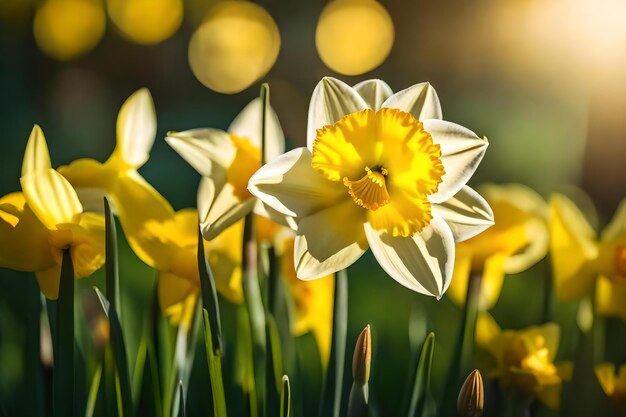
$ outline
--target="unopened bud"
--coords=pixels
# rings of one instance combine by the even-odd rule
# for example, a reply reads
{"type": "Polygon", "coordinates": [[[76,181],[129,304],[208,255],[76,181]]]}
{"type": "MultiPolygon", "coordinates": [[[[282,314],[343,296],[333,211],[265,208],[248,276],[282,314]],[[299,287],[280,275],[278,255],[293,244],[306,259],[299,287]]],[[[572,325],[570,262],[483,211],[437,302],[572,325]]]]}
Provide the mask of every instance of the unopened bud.
{"type": "Polygon", "coordinates": [[[360,334],[356,344],[353,357],[352,370],[354,383],[359,386],[363,386],[368,383],[370,374],[371,358],[371,334],[370,327],[368,324],[365,329],[360,334]]]}
{"type": "Polygon", "coordinates": [[[457,409],[459,417],[481,417],[483,413],[484,401],[484,392],[483,381],[480,372],[477,370],[473,370],[466,379],[459,393],[457,404],[457,409]]]}

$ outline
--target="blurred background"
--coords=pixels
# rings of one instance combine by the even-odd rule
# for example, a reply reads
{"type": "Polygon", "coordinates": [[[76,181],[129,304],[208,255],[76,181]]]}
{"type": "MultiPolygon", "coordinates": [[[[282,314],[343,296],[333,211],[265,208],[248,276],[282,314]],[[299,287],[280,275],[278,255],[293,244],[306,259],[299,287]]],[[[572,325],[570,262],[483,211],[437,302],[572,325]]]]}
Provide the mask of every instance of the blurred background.
{"type": "MultiPolygon", "coordinates": [[[[283,0],[258,1],[275,20],[281,41],[276,62],[262,79],[234,95],[213,92],[197,80],[189,65],[188,45],[212,1],[185,0],[182,10],[166,8],[164,14],[173,16],[169,34],[151,34],[149,25],[137,34],[124,29],[123,19],[114,17],[115,1],[108,1],[109,16],[83,10],[85,50],[73,57],[41,40],[47,24],[33,25],[39,19],[62,19],[61,15],[34,16],[46,1],[0,0],[0,194],[19,190],[21,158],[34,122],[45,131],[54,167],[85,156],[104,161],[115,147],[115,123],[120,104],[137,88],[149,87],[157,107],[158,135],[149,161],[140,171],[177,209],[194,206],[199,176],[163,141],[166,131],[205,127],[226,128],[246,103],[258,95],[260,82],[267,82],[290,148],[305,145],[308,102],[313,89],[322,76],[333,75],[351,84],[370,78],[382,78],[396,91],[427,80],[439,93],[445,119],[461,124],[488,138],[491,145],[471,184],[487,182],[519,182],[530,186],[544,196],[579,185],[590,196],[598,209],[600,225],[606,224],[626,190],[626,29],[626,3],[616,0],[437,1],[433,0],[381,0],[395,26],[395,39],[387,59],[374,69],[356,77],[337,74],[322,62],[315,43],[316,25],[326,1],[314,0],[303,2],[283,0]]],[[[374,354],[371,388],[381,416],[395,411],[404,391],[406,365],[411,358],[407,327],[409,314],[416,304],[426,312],[427,326],[438,334],[435,367],[443,369],[453,347],[461,310],[445,298],[439,301],[414,294],[388,279],[369,254],[350,269],[350,340],[354,340],[367,322],[373,324],[374,354]]],[[[8,409],[19,414],[33,393],[22,375],[34,353],[22,349],[37,318],[26,314],[36,285],[33,275],[0,270],[0,395],[8,409]]],[[[539,321],[548,266],[545,261],[519,276],[507,279],[503,294],[493,313],[503,327],[519,328],[539,321]],[[516,297],[520,290],[537,297],[516,297]]],[[[121,261],[129,305],[142,297],[143,281],[153,284],[154,274],[127,250],[121,261]]],[[[556,305],[555,317],[565,325],[559,357],[573,358],[577,345],[573,305],[556,305]]],[[[436,372],[442,378],[433,383],[436,398],[440,394],[443,372],[436,372]]],[[[615,348],[614,361],[626,362],[626,355],[615,348]]],[[[191,388],[192,399],[201,397],[202,387],[191,388]]],[[[589,380],[589,389],[600,396],[596,381],[589,380]]],[[[614,338],[623,337],[626,332],[616,324],[614,338]]],[[[84,280],[87,288],[102,277],[84,280]]],[[[80,13],[75,4],[65,13],[80,13]]]]}

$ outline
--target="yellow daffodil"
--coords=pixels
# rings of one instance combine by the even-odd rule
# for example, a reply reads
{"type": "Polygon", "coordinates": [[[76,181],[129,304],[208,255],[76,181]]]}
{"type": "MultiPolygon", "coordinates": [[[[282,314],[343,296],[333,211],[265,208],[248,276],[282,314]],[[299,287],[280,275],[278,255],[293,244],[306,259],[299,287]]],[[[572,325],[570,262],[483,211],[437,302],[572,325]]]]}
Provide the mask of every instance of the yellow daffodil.
{"type": "MultiPolygon", "coordinates": [[[[198,191],[198,207],[203,236],[208,240],[215,238],[219,233],[256,208],[258,212],[266,214],[269,208],[265,209],[250,193],[247,189],[248,180],[261,165],[261,149],[262,103],[260,98],[251,101],[233,121],[227,132],[215,129],[195,129],[182,132],[170,132],[166,138],[167,142],[193,167],[203,176],[198,191]]],[[[265,152],[268,160],[284,152],[284,136],[277,117],[269,106],[266,110],[266,135],[265,152]]]]}
{"type": "Polygon", "coordinates": [[[351,265],[370,247],[383,269],[400,284],[420,293],[441,297],[449,285],[454,261],[454,242],[472,237],[492,224],[492,211],[482,197],[465,185],[477,167],[487,147],[487,142],[462,126],[441,120],[441,110],[435,90],[427,83],[418,84],[385,98],[391,89],[380,81],[372,80],[353,88],[334,78],[323,78],[314,91],[309,110],[307,138],[308,147],[295,149],[271,161],[254,174],[249,183],[249,191],[281,214],[295,218],[297,233],[295,244],[295,267],[299,278],[308,280],[328,275],[351,265]]]}
{"type": "Polygon", "coordinates": [[[472,273],[481,273],[479,304],[479,309],[484,310],[492,308],[499,298],[505,274],[514,274],[526,270],[544,257],[548,248],[548,228],[547,224],[548,208],[544,200],[532,190],[520,184],[495,185],[489,184],[478,189],[492,208],[495,224],[484,232],[472,238],[456,244],[456,255],[452,282],[446,294],[458,305],[464,305],[468,283],[472,273]]]}
{"type": "Polygon", "coordinates": [[[605,394],[610,398],[616,401],[622,402],[626,401],[626,365],[621,365],[617,373],[615,365],[608,363],[603,363],[595,366],[595,373],[601,387],[605,394]]]}
{"type": "Polygon", "coordinates": [[[169,204],[137,171],[147,160],[156,135],[156,119],[153,101],[148,89],[140,89],[128,98],[121,108],[117,120],[117,144],[111,156],[104,163],[91,159],[80,159],[59,168],[59,172],[75,187],[83,206],[90,211],[102,212],[103,208],[103,196],[107,195],[111,201],[128,241],[136,252],[141,251],[140,258],[149,264],[155,264],[159,260],[150,258],[150,253],[156,253],[158,249],[151,250],[136,241],[141,238],[138,234],[142,229],[143,222],[149,219],[164,222],[173,218],[173,210],[169,204]]]}
{"type": "Polygon", "coordinates": [[[0,199],[0,266],[22,271],[35,272],[41,290],[48,299],[56,299],[58,295],[63,250],[69,250],[74,268],[75,278],[87,277],[104,264],[104,220],[101,215],[93,213],[85,213],[76,193],[68,181],[51,167],[45,138],[39,126],[35,126],[28,141],[23,163],[21,180],[22,192],[8,194],[0,199]]]}
{"type": "Polygon", "coordinates": [[[551,253],[556,294],[561,299],[570,300],[593,295],[595,290],[596,312],[604,316],[619,317],[626,322],[626,200],[621,203],[614,217],[598,239],[593,229],[573,202],[563,195],[555,195],[551,200],[551,253]]]}
{"type": "Polygon", "coordinates": [[[483,348],[491,353],[498,363],[494,374],[503,386],[514,386],[522,392],[535,395],[541,402],[550,408],[555,409],[559,407],[562,382],[571,378],[572,368],[570,363],[555,365],[554,360],[558,347],[560,335],[560,329],[556,323],[550,323],[540,326],[535,326],[520,330],[502,330],[491,316],[487,313],[481,313],[478,318],[476,330],[476,343],[483,348]]]}

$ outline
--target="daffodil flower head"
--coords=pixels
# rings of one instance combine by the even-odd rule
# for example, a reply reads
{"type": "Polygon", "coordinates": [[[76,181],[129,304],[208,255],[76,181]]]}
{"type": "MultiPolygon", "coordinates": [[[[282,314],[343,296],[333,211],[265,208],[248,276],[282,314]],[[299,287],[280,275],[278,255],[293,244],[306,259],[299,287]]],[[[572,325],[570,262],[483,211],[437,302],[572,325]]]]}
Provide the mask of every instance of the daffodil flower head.
{"type": "Polygon", "coordinates": [[[249,191],[281,214],[295,218],[297,233],[295,244],[295,267],[299,279],[314,279],[331,274],[352,264],[370,247],[384,270],[399,283],[417,292],[441,297],[449,285],[454,261],[454,242],[472,237],[492,224],[492,212],[485,200],[465,185],[475,170],[487,147],[487,141],[465,128],[441,119],[441,110],[435,90],[426,82],[395,93],[381,80],[370,80],[351,87],[334,78],[324,78],[314,90],[309,110],[307,138],[308,146],[288,152],[262,167],[249,182],[249,191]]]}
{"type": "Polygon", "coordinates": [[[479,301],[479,309],[484,310],[492,308],[498,300],[506,274],[513,274],[521,272],[534,265],[546,255],[549,241],[547,220],[548,214],[548,206],[538,194],[529,188],[520,184],[487,184],[480,187],[479,191],[493,209],[495,224],[484,232],[472,238],[456,244],[456,254],[453,278],[447,294],[456,304],[464,305],[468,282],[472,273],[481,274],[481,281],[479,301]]]}
{"type": "MultiPolygon", "coordinates": [[[[257,98],[250,102],[233,121],[227,131],[215,129],[196,129],[180,132],[170,132],[166,138],[167,142],[193,167],[203,176],[198,191],[198,207],[203,236],[208,240],[212,240],[224,230],[253,210],[260,214],[271,215],[270,208],[262,206],[247,189],[248,180],[261,165],[262,128],[263,124],[263,107],[261,99],[257,98]]],[[[265,156],[268,161],[284,152],[284,136],[277,117],[273,110],[268,105],[265,116],[265,156]]]]}
{"type": "Polygon", "coordinates": [[[611,399],[622,404],[626,401],[626,365],[621,365],[618,372],[614,364],[608,363],[601,363],[595,367],[595,373],[599,383],[604,393],[611,399]]]}
{"type": "Polygon", "coordinates": [[[1,266],[23,271],[35,272],[41,290],[48,299],[58,298],[58,292],[63,251],[69,250],[73,264],[75,277],[80,278],[89,276],[104,264],[104,219],[100,214],[83,212],[83,208],[75,191],[67,180],[50,166],[50,160],[44,135],[39,126],[34,126],[27,145],[23,163],[21,181],[22,193],[13,193],[0,198],[0,245],[2,249],[0,259],[1,266]]]}
{"type": "Polygon", "coordinates": [[[540,401],[550,408],[555,409],[559,407],[561,386],[563,381],[571,379],[572,369],[571,363],[554,364],[560,337],[560,329],[556,323],[550,323],[540,326],[534,326],[520,330],[501,330],[493,318],[487,313],[480,313],[476,328],[476,343],[491,353],[497,362],[497,368],[494,374],[503,386],[514,386],[524,393],[535,395],[540,401]]]}

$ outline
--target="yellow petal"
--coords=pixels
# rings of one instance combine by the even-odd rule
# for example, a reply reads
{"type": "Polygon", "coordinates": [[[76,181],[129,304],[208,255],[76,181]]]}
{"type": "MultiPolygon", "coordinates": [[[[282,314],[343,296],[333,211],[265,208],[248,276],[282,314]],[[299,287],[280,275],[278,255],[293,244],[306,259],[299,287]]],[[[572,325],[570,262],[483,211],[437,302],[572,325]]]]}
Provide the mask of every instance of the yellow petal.
{"type": "Polygon", "coordinates": [[[43,132],[39,126],[35,125],[33,128],[27,143],[22,165],[22,176],[34,171],[51,169],[51,165],[48,147],[43,132]]]}
{"type": "Polygon", "coordinates": [[[139,168],[148,160],[150,151],[154,142],[156,133],[156,115],[152,98],[148,89],[142,88],[134,93],[125,101],[120,110],[117,121],[117,144],[114,154],[119,156],[125,163],[134,168],[139,168]]]}
{"type": "Polygon", "coordinates": [[[177,276],[168,272],[160,272],[158,284],[158,298],[161,309],[173,325],[183,325],[189,328],[193,314],[196,301],[200,291],[199,286],[193,284],[186,279],[177,276]]]}
{"type": "Polygon", "coordinates": [[[225,230],[214,239],[205,243],[205,248],[208,254],[208,258],[211,269],[216,282],[216,288],[221,295],[232,303],[240,304],[243,300],[241,261],[241,250],[243,243],[243,234],[244,220],[240,220],[225,230]]]}
{"type": "Polygon", "coordinates": [[[48,240],[49,231],[37,218],[25,203],[23,193],[17,192],[3,196],[0,200],[0,266],[21,271],[38,271],[49,268],[56,264],[48,240]]]}
{"type": "Polygon", "coordinates": [[[551,238],[550,245],[555,291],[558,297],[565,300],[576,299],[592,293],[595,275],[589,263],[598,256],[598,249],[595,240],[595,234],[581,212],[568,198],[562,195],[556,195],[551,198],[550,205],[550,232],[551,238]]]}
{"type": "Polygon", "coordinates": [[[42,223],[49,229],[54,230],[58,224],[71,223],[76,220],[76,216],[82,212],[82,206],[75,191],[67,180],[60,174],[52,169],[48,169],[29,173],[20,180],[26,201],[29,206],[37,216],[42,223]]]}
{"type": "Polygon", "coordinates": [[[599,276],[597,280],[596,289],[596,310],[599,315],[609,317],[618,317],[625,321],[626,321],[626,283],[616,282],[604,276],[599,276]]]}
{"type": "Polygon", "coordinates": [[[464,249],[464,247],[457,244],[456,249],[453,273],[451,282],[446,294],[454,303],[460,306],[465,305],[467,288],[471,272],[471,263],[472,261],[470,252],[464,249]]]}
{"type": "Polygon", "coordinates": [[[110,191],[114,185],[118,175],[117,167],[113,164],[104,164],[92,159],[85,158],[73,161],[71,164],[59,167],[58,172],[66,178],[71,183],[74,188],[97,188],[110,191]]]}
{"type": "Polygon", "coordinates": [[[614,365],[609,363],[601,363],[595,367],[595,374],[602,389],[606,395],[610,397],[614,394],[615,390],[615,378],[616,370],[614,365]]]}
{"type": "MultiPolygon", "coordinates": [[[[494,347],[492,343],[502,332],[500,328],[491,314],[485,312],[479,313],[476,324],[476,329],[475,340],[477,345],[487,349],[494,347]]],[[[500,355],[494,355],[497,357],[500,355]]]]}
{"type": "Polygon", "coordinates": [[[104,264],[105,258],[105,228],[104,219],[102,215],[94,213],[83,213],[80,217],[78,224],[67,224],[59,225],[59,231],[71,231],[70,253],[74,268],[74,273],[76,278],[87,277],[97,270],[104,264]]]}
{"type": "Polygon", "coordinates": [[[496,255],[489,257],[485,262],[481,285],[479,303],[479,308],[485,310],[491,309],[498,301],[502,288],[505,276],[504,267],[506,256],[501,254],[496,254],[496,255]]]}
{"type": "Polygon", "coordinates": [[[158,237],[149,228],[151,224],[164,223],[174,218],[174,211],[168,202],[149,184],[137,172],[129,172],[128,174],[120,177],[115,188],[112,192],[112,197],[117,210],[121,225],[132,249],[139,258],[151,267],[161,270],[168,270],[171,262],[171,253],[163,235],[158,237]]]}
{"type": "Polygon", "coordinates": [[[47,299],[52,300],[56,300],[58,297],[59,285],[60,281],[61,265],[56,263],[55,265],[45,270],[40,271],[36,272],[36,278],[39,285],[41,291],[47,299]]]}

